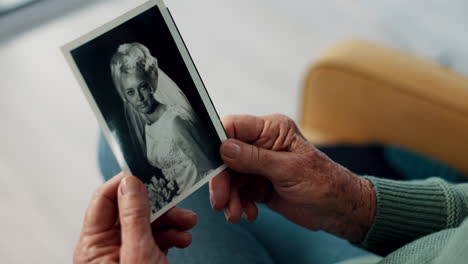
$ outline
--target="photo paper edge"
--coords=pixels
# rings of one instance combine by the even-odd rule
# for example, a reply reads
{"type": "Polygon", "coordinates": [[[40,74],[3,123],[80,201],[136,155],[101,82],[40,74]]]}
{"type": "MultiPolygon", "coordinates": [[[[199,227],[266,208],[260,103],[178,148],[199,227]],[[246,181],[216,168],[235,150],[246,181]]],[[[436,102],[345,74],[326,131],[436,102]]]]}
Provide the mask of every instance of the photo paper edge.
{"type": "Polygon", "coordinates": [[[160,10],[167,25],[175,42],[183,60],[189,71],[191,77],[194,83],[206,109],[221,141],[228,139],[226,132],[223,126],[219,116],[210,97],[204,84],[198,71],[188,50],[177,26],[167,6],[164,10],[160,10]],[[214,119],[217,122],[213,122],[214,119]]]}

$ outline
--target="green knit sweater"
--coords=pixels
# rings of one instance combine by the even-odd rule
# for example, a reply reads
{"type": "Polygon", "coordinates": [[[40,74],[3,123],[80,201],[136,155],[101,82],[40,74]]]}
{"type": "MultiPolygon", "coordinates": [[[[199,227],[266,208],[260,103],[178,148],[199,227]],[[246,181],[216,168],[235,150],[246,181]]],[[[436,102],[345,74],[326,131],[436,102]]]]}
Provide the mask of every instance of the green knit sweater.
{"type": "Polygon", "coordinates": [[[464,221],[468,216],[468,184],[462,184],[452,185],[440,179],[433,178],[422,181],[396,181],[370,177],[366,177],[373,183],[377,197],[377,207],[374,221],[366,237],[361,246],[377,255],[343,262],[347,264],[391,264],[428,263],[447,264],[468,263],[468,220],[464,221]]]}

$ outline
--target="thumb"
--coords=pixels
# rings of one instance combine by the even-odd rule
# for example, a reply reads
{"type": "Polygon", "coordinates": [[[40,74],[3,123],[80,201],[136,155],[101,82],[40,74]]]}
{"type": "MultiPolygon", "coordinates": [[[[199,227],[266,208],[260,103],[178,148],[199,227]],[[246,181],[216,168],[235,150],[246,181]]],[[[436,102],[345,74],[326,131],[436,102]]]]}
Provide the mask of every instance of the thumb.
{"type": "Polygon", "coordinates": [[[119,214],[122,236],[122,245],[130,247],[141,245],[141,243],[147,243],[151,246],[152,236],[152,231],[150,225],[150,208],[147,194],[144,185],[136,177],[130,176],[126,176],[121,182],[118,193],[118,202],[119,214]]]}
{"type": "Polygon", "coordinates": [[[278,180],[285,175],[285,170],[284,153],[269,150],[245,143],[241,141],[233,139],[228,139],[221,144],[221,157],[228,166],[234,170],[243,173],[254,174],[263,176],[268,178],[272,181],[278,180]]]}

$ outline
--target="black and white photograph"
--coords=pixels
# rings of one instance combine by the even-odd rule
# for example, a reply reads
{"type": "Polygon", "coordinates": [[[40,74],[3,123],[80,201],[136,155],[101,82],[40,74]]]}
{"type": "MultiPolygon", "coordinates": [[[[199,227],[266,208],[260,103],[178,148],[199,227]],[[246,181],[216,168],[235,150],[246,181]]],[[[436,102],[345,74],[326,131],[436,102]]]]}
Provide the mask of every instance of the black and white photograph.
{"type": "Polygon", "coordinates": [[[207,182],[225,168],[219,154],[220,141],[227,138],[218,116],[196,69],[168,10],[161,1],[150,1],[145,4],[64,47],[63,51],[100,123],[103,132],[117,160],[124,171],[138,177],[146,185],[151,205],[152,221],[207,182]]]}

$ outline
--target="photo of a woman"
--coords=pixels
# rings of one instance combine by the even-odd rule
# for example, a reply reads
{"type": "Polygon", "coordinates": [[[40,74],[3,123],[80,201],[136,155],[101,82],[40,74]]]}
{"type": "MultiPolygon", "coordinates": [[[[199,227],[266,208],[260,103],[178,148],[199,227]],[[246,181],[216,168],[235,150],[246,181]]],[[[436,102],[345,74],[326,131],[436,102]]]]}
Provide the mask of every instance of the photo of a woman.
{"type": "Polygon", "coordinates": [[[155,220],[205,184],[213,177],[226,168],[219,152],[222,140],[226,139],[227,135],[202,79],[167,8],[158,1],[147,1],[144,5],[68,44],[62,49],[66,58],[73,70],[101,128],[100,134],[104,137],[111,148],[118,166],[123,172],[135,176],[145,184],[151,205],[151,220],[155,220]]]}
{"type": "Polygon", "coordinates": [[[208,153],[206,146],[209,144],[197,116],[186,97],[176,83],[159,68],[157,59],[150,52],[148,48],[139,43],[120,44],[112,58],[110,64],[112,79],[115,87],[124,105],[126,119],[131,132],[132,141],[151,165],[161,170],[164,179],[153,177],[150,183],[146,184],[149,195],[153,205],[152,210],[156,211],[172,200],[176,196],[186,191],[217,167],[216,161],[212,153],[208,153]]]}

